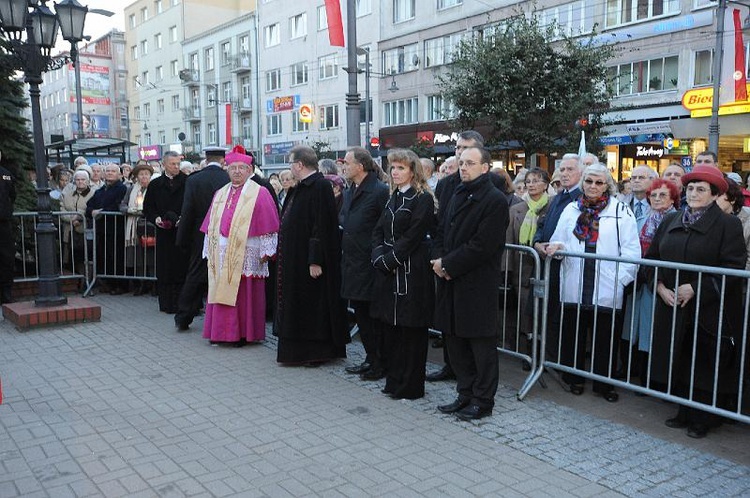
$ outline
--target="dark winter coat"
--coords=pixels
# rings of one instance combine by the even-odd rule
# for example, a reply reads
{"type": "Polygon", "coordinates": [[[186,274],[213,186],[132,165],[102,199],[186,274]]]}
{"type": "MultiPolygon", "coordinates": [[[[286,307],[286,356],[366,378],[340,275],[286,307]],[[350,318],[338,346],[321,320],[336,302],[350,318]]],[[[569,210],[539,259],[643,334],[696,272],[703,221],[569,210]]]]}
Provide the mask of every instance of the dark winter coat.
{"type": "MultiPolygon", "coordinates": [[[[683,224],[681,211],[665,215],[644,258],[714,267],[745,269],[746,251],[741,221],[736,217],[725,213],[714,203],[703,216],[688,228],[683,224]]],[[[716,334],[718,329],[721,285],[721,276],[704,273],[699,293],[697,273],[681,270],[678,283],[676,270],[658,269],[658,279],[669,289],[690,282],[696,294],[684,308],[677,306],[675,323],[673,383],[689,385],[692,359],[693,325],[697,300],[700,294],[700,310],[696,366],[695,387],[705,391],[712,391],[716,340],[704,331],[716,334]]],[[[669,306],[657,295],[653,332],[651,376],[654,381],[666,384],[668,379],[673,308],[669,306]]],[[[735,360],[740,360],[741,334],[743,311],[741,279],[727,277],[724,295],[724,322],[722,334],[734,337],[736,348],[735,360]]],[[[722,392],[737,392],[737,368],[736,362],[721,371],[718,389],[722,392]]]]}
{"type": "Polygon", "coordinates": [[[418,192],[413,187],[402,193],[397,191],[392,194],[372,234],[372,260],[377,272],[375,280],[375,297],[370,308],[371,315],[388,324],[410,327],[427,327],[431,325],[434,308],[434,273],[429,262],[430,254],[430,242],[428,234],[434,233],[436,220],[434,197],[428,192],[418,192]]]}
{"type": "Polygon", "coordinates": [[[371,301],[373,297],[373,282],[375,275],[375,271],[371,263],[371,242],[373,230],[378,222],[388,201],[389,191],[388,187],[380,181],[375,173],[369,173],[358,187],[352,186],[343,192],[343,204],[339,217],[342,230],[342,281],[341,296],[345,299],[361,301],[371,301]]]}
{"type": "Polygon", "coordinates": [[[203,235],[200,228],[208,211],[215,192],[230,181],[227,173],[216,163],[211,163],[204,168],[188,176],[185,182],[185,187],[181,213],[181,220],[177,231],[176,240],[177,245],[185,250],[199,246],[202,251],[203,235]]]}
{"type": "Polygon", "coordinates": [[[16,194],[13,175],[6,169],[0,166],[0,220],[7,221],[13,218],[14,203],[16,198],[16,194]]]}
{"type": "Polygon", "coordinates": [[[445,211],[443,215],[439,215],[439,223],[433,247],[433,257],[442,258],[442,266],[452,280],[438,278],[435,313],[435,328],[447,334],[465,338],[493,337],[497,331],[499,288],[501,277],[501,262],[509,216],[506,198],[490,181],[488,173],[458,187],[448,205],[441,205],[440,209],[445,211]]]}
{"type": "Polygon", "coordinates": [[[181,172],[171,179],[165,174],[152,180],[146,193],[143,210],[145,218],[156,226],[156,218],[171,222],[171,228],[161,228],[157,226],[156,233],[156,267],[157,279],[162,283],[168,284],[184,282],[188,260],[188,253],[180,249],[176,245],[177,228],[181,213],[187,176],[181,172]]]}

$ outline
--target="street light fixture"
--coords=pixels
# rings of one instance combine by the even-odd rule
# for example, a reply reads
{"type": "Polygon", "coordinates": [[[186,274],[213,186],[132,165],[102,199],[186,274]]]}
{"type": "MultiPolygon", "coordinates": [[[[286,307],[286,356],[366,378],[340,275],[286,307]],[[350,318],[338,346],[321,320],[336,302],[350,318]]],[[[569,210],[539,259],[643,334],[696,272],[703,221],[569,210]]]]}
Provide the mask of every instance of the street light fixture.
{"type": "MultiPolygon", "coordinates": [[[[61,19],[47,8],[44,0],[2,0],[0,4],[0,29],[7,35],[11,53],[23,69],[25,82],[29,85],[34,151],[34,161],[37,178],[37,203],[38,221],[36,229],[39,275],[39,295],[35,302],[37,306],[53,306],[65,304],[67,300],[62,294],[58,263],[57,247],[55,238],[57,231],[52,218],[41,115],[39,85],[43,82],[42,73],[47,71],[52,63],[50,52],[54,45],[57,33],[58,22],[65,23],[72,18],[61,19]],[[23,37],[24,30],[26,34],[25,41],[23,37]]],[[[72,31],[62,33],[66,41],[76,41],[68,37],[72,31]]]]}

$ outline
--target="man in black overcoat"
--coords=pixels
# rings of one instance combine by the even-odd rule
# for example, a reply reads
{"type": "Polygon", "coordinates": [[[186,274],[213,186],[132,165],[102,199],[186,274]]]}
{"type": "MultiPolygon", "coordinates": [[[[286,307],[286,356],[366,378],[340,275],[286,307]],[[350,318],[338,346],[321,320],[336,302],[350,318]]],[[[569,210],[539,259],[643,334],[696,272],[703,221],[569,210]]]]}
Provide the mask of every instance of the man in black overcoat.
{"type": "Polygon", "coordinates": [[[278,336],[277,361],[284,364],[316,366],[329,360],[346,356],[345,345],[351,341],[347,328],[344,303],[340,296],[341,285],[340,266],[341,251],[336,207],[333,191],[329,183],[318,170],[317,157],[313,149],[299,144],[290,151],[290,169],[298,184],[289,191],[283,206],[279,236],[277,312],[275,318],[274,334],[278,336]]]}
{"type": "Polygon", "coordinates": [[[13,175],[6,169],[0,166],[0,304],[12,302],[12,287],[14,274],[15,254],[15,236],[12,225],[14,205],[16,194],[13,175]]]}
{"type": "Polygon", "coordinates": [[[204,233],[199,230],[208,211],[215,192],[229,182],[229,177],[224,168],[225,149],[220,147],[208,147],[204,149],[206,156],[206,166],[188,177],[185,182],[185,190],[180,221],[176,236],[176,245],[189,255],[189,261],[184,283],[178,299],[178,310],[175,316],[175,325],[180,332],[187,330],[195,317],[199,314],[208,285],[207,263],[203,256],[204,233]]]}
{"type": "Polygon", "coordinates": [[[373,299],[375,270],[371,262],[371,246],[372,232],[380,217],[389,198],[389,187],[379,180],[376,166],[369,152],[361,147],[351,147],[344,157],[344,175],[351,185],[343,192],[344,199],[339,217],[342,230],[342,281],[341,296],[349,301],[354,311],[361,341],[367,355],[363,363],[347,367],[346,372],[354,374],[361,374],[364,380],[377,380],[384,377],[386,365],[384,356],[383,335],[379,320],[370,316],[370,303],[373,299]]]}
{"type": "Polygon", "coordinates": [[[509,216],[506,197],[491,183],[489,172],[491,157],[485,148],[469,147],[462,152],[459,162],[459,172],[462,182],[456,189],[438,226],[433,248],[433,271],[438,275],[434,326],[443,332],[454,372],[456,373],[458,398],[452,403],[437,407],[442,413],[454,413],[463,420],[475,420],[491,415],[499,378],[496,338],[497,334],[499,287],[501,280],[501,262],[509,216]]]}
{"type": "Polygon", "coordinates": [[[178,300],[185,277],[185,272],[188,262],[187,254],[176,246],[176,235],[181,212],[187,175],[180,171],[180,155],[172,150],[164,153],[163,162],[164,174],[151,181],[144,200],[143,212],[148,221],[156,225],[156,266],[157,288],[160,311],[167,313],[176,313],[178,309],[178,300]]]}

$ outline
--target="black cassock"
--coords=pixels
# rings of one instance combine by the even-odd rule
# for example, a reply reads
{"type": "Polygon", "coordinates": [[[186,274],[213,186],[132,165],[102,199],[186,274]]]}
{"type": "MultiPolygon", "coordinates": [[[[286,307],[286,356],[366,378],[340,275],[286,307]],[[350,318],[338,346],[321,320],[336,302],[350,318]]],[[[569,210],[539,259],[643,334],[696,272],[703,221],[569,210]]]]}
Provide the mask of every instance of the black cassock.
{"type": "Polygon", "coordinates": [[[178,297],[187,272],[188,254],[176,246],[177,222],[180,218],[187,175],[180,173],[173,178],[169,178],[165,173],[150,182],[144,201],[144,215],[148,221],[156,225],[156,218],[160,216],[163,222],[167,221],[172,225],[168,228],[156,228],[157,241],[156,248],[156,266],[157,286],[160,312],[175,313],[178,309],[178,297]]]}
{"type": "Polygon", "coordinates": [[[345,345],[351,340],[346,326],[345,305],[340,296],[340,245],[335,199],[330,185],[320,172],[316,172],[301,181],[290,190],[283,207],[279,237],[277,310],[274,331],[278,339],[278,363],[301,363],[323,361],[346,356],[345,345]],[[322,266],[322,275],[315,280],[310,276],[309,267],[312,263],[322,266]]]}

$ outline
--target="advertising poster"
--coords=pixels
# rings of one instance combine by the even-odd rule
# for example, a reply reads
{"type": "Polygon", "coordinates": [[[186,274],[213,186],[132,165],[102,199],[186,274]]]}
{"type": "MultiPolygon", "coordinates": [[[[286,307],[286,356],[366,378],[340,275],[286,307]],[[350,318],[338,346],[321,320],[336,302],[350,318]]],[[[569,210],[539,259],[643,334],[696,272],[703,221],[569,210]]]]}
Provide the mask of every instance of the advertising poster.
{"type": "MultiPolygon", "coordinates": [[[[102,138],[110,136],[109,121],[109,116],[107,115],[90,114],[84,113],[83,116],[83,124],[84,136],[90,138],[102,138]]],[[[78,130],[78,115],[74,112],[71,117],[72,134],[76,134],[78,130]]]]}
{"type": "MultiPolygon", "coordinates": [[[[81,64],[80,67],[82,102],[85,104],[93,104],[110,105],[111,101],[110,96],[110,79],[109,68],[105,66],[98,66],[86,64],[81,64]]],[[[76,102],[77,98],[75,90],[75,70],[71,64],[68,67],[70,95],[70,102],[76,102]]]]}

